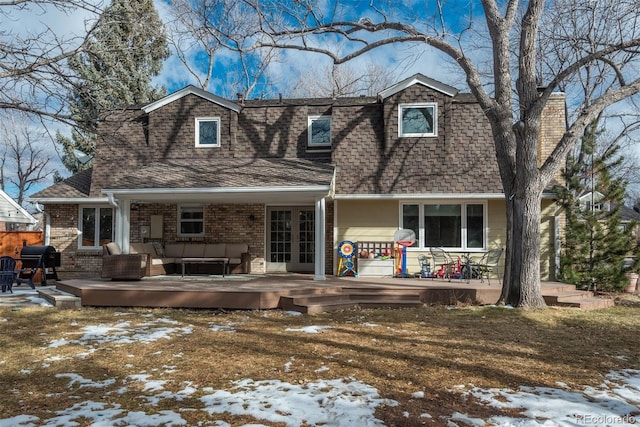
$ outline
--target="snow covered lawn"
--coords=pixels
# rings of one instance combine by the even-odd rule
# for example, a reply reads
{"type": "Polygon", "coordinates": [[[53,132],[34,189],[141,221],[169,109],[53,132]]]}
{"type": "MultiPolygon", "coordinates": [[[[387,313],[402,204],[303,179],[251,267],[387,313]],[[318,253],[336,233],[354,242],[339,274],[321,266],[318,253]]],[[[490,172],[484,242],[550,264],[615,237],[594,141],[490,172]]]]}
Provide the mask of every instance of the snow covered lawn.
{"type": "MultiPolygon", "coordinates": [[[[385,425],[520,426],[636,425],[640,420],[640,362],[637,347],[618,342],[602,347],[606,341],[593,335],[603,331],[602,315],[552,314],[535,336],[544,341],[541,331],[580,326],[590,342],[597,344],[586,359],[604,361],[596,368],[571,366],[567,370],[583,369],[584,378],[591,378],[592,385],[558,381],[541,386],[540,377],[522,371],[517,375],[505,369],[503,387],[475,386],[474,382],[495,383],[485,359],[478,360],[477,374],[456,357],[455,346],[482,346],[474,351],[494,352],[497,365],[512,357],[514,363],[539,363],[541,342],[523,341],[513,335],[509,341],[516,345],[500,354],[493,345],[506,330],[491,333],[497,323],[506,328],[531,323],[531,319],[499,309],[458,310],[464,315],[440,310],[366,311],[311,317],[279,312],[232,313],[224,315],[194,311],[124,311],[92,310],[63,311],[34,308],[18,312],[0,311],[1,338],[0,369],[0,426],[187,426],[267,426],[277,424],[289,426],[381,426],[385,425]],[[479,326],[466,338],[454,338],[475,322],[479,326]],[[450,382],[445,379],[430,380],[438,371],[449,370],[450,382]],[[450,351],[433,356],[429,341],[450,351]],[[518,379],[528,383],[507,388],[518,379]]],[[[610,316],[612,322],[640,312],[626,311],[610,316]]],[[[563,359],[556,354],[547,363],[553,366],[563,359]]],[[[566,352],[567,341],[557,346],[559,352],[566,352]]],[[[628,320],[620,321],[619,328],[626,329],[628,320]]]]}

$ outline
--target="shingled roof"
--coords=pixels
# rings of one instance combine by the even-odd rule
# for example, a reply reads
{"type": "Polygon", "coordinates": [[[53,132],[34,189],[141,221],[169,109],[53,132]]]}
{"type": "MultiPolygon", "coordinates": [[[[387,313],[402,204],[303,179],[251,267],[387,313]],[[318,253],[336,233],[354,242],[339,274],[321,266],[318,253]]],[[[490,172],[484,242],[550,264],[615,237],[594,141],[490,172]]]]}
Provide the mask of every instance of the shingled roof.
{"type": "Polygon", "coordinates": [[[30,199],[66,198],[85,198],[89,196],[90,188],[91,186],[92,168],[79,172],[68,178],[30,196],[30,199]]]}
{"type": "Polygon", "coordinates": [[[204,159],[179,159],[158,163],[151,164],[132,171],[115,182],[112,188],[123,189],[134,189],[169,188],[182,189],[187,188],[290,187],[323,186],[330,185],[333,177],[334,167],[326,162],[286,158],[263,158],[259,159],[221,159],[215,162],[204,159]]]}

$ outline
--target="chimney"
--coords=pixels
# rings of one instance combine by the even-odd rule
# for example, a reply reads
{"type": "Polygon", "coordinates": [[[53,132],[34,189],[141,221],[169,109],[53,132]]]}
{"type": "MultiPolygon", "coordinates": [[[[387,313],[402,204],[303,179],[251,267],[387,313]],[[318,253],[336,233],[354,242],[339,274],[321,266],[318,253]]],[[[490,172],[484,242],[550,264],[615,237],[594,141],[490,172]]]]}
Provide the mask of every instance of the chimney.
{"type": "MultiPolygon", "coordinates": [[[[549,97],[541,115],[540,131],[538,145],[538,166],[541,166],[544,161],[551,153],[565,133],[567,128],[566,113],[566,97],[564,92],[554,92],[549,97]]],[[[559,183],[563,182],[562,174],[559,171],[554,177],[559,183]]]]}
{"type": "Polygon", "coordinates": [[[242,93],[239,92],[235,95],[237,95],[237,100],[241,103],[239,104],[244,104],[244,97],[242,93]]]}

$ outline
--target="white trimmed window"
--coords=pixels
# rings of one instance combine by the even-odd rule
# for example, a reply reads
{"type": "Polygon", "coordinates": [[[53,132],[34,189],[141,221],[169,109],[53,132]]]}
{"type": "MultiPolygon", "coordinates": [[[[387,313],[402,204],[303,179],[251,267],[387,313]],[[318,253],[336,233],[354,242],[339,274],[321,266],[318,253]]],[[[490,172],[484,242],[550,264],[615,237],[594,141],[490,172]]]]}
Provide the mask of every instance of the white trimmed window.
{"type": "Polygon", "coordinates": [[[426,203],[402,203],[400,209],[400,227],[413,230],[416,236],[416,242],[413,246],[423,249],[431,247],[441,247],[450,250],[485,250],[487,238],[486,203],[473,201],[474,202],[453,203],[448,201],[441,203],[432,202],[426,203]]]}
{"type": "Polygon", "coordinates": [[[78,227],[80,232],[79,241],[79,249],[98,249],[102,246],[112,241],[114,237],[114,221],[113,208],[109,207],[87,206],[79,206],[79,222],[78,227]]]}
{"type": "Polygon", "coordinates": [[[180,205],[178,208],[178,236],[191,237],[204,236],[204,209],[202,205],[180,205]]]}
{"type": "Polygon", "coordinates": [[[414,104],[399,104],[399,122],[398,133],[399,137],[433,137],[437,136],[437,104],[433,103],[418,103],[414,104]]]}
{"type": "Polygon", "coordinates": [[[308,116],[308,148],[331,148],[331,117],[326,115],[322,116],[308,116]]]}
{"type": "Polygon", "coordinates": [[[220,147],[220,118],[218,117],[195,118],[195,147],[220,147]]]}

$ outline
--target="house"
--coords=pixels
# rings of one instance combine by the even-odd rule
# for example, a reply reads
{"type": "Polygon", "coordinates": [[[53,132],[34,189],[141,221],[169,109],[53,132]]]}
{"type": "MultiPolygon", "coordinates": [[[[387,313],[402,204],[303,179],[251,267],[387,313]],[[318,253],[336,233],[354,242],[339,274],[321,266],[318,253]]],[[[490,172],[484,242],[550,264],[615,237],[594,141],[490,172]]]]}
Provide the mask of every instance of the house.
{"type": "MultiPolygon", "coordinates": [[[[249,243],[252,272],[313,272],[317,281],[337,272],[340,261],[337,249],[340,242],[392,242],[398,228],[415,230],[416,242],[408,250],[408,269],[418,270],[417,258],[432,246],[442,246],[455,253],[474,254],[505,245],[505,203],[489,124],[473,96],[417,73],[372,97],[312,99],[226,100],[191,85],[150,104],[107,113],[101,122],[93,168],[39,192],[30,198],[45,207],[48,234],[46,242],[62,252],[62,264],[57,273],[64,278],[95,276],[101,267],[101,246],[114,239],[126,253],[135,242],[171,243],[176,242],[249,243]]],[[[556,210],[550,193],[543,201],[542,278],[552,277],[556,258],[556,210]]],[[[541,154],[565,132],[564,96],[556,93],[550,100],[542,131],[541,154]]]]}
{"type": "Polygon", "coordinates": [[[9,231],[21,228],[31,227],[37,224],[37,219],[22,207],[12,198],[2,190],[0,190],[0,224],[4,224],[0,229],[9,231]]]}

